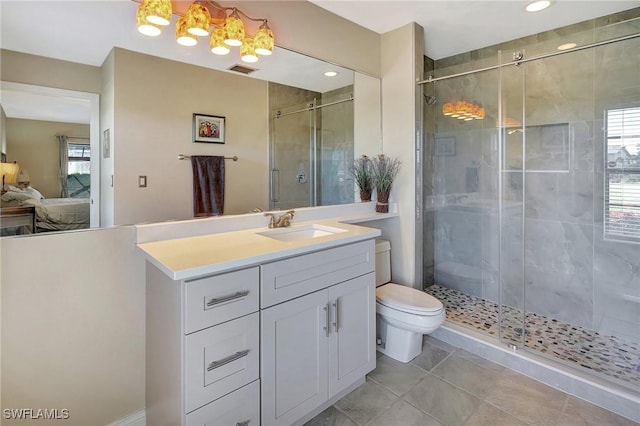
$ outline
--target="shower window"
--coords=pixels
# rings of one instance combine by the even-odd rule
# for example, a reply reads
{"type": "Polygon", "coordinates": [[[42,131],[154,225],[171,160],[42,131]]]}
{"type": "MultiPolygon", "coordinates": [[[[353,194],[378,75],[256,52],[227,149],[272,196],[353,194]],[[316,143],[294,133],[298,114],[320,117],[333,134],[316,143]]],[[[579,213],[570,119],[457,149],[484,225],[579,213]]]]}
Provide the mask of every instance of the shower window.
{"type": "Polygon", "coordinates": [[[640,242],[640,107],[630,107],[632,108],[611,109],[606,111],[606,145],[604,233],[604,238],[640,242]]]}

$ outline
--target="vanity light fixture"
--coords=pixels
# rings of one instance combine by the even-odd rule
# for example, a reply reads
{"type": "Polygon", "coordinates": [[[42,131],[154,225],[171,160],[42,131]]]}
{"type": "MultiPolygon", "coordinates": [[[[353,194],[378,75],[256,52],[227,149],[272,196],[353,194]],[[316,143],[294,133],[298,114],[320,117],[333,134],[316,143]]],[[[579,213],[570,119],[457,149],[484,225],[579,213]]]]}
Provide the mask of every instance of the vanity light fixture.
{"type": "Polygon", "coordinates": [[[175,34],[177,43],[184,46],[195,46],[198,41],[196,36],[188,32],[186,17],[181,17],[176,21],[175,34]]]}
{"type": "MultiPolygon", "coordinates": [[[[258,62],[258,56],[272,55],[275,43],[274,36],[266,18],[252,18],[236,7],[224,7],[212,0],[197,0],[189,6],[186,14],[180,16],[176,23],[175,33],[177,42],[184,46],[193,46],[197,44],[199,37],[209,36],[209,43],[212,53],[219,55],[224,55],[230,53],[230,47],[240,47],[241,59],[245,62],[258,62]],[[246,33],[245,24],[243,18],[249,21],[262,22],[254,36],[246,33]]],[[[170,0],[142,0],[136,14],[136,21],[139,32],[149,36],[156,36],[160,34],[163,26],[169,24],[173,12],[170,0]]]]}
{"type": "Polygon", "coordinates": [[[188,34],[189,33],[195,36],[205,37],[209,35],[211,16],[208,9],[204,6],[194,2],[189,8],[184,18],[186,21],[188,34]]]}
{"type": "Polygon", "coordinates": [[[460,120],[469,121],[476,119],[485,119],[485,109],[479,105],[465,101],[453,101],[451,102],[446,102],[443,106],[442,111],[444,116],[449,116],[460,120]]]}
{"type": "Polygon", "coordinates": [[[525,6],[525,10],[528,12],[537,12],[543,10],[547,8],[552,4],[551,0],[535,0],[530,2],[525,6]]]}
{"type": "Polygon", "coordinates": [[[245,37],[243,43],[240,47],[241,60],[248,63],[253,63],[258,61],[258,57],[254,45],[254,40],[250,37],[245,37]]]}
{"type": "Polygon", "coordinates": [[[236,8],[234,8],[231,14],[226,18],[225,23],[225,28],[226,34],[225,43],[230,46],[242,46],[245,38],[245,31],[244,24],[241,19],[236,8]]]}
{"type": "Polygon", "coordinates": [[[224,43],[225,36],[225,32],[224,28],[217,27],[213,29],[210,39],[210,46],[212,53],[219,55],[224,55],[229,54],[230,50],[229,46],[224,43]]]}
{"type": "Polygon", "coordinates": [[[324,73],[324,76],[329,77],[334,77],[338,75],[338,73],[334,71],[328,71],[324,73]]]}
{"type": "Polygon", "coordinates": [[[143,34],[149,36],[157,36],[161,34],[161,26],[147,21],[147,16],[149,13],[145,4],[140,4],[137,10],[136,15],[136,20],[138,31],[143,34]]]}
{"type": "Polygon", "coordinates": [[[145,0],[143,4],[146,6],[145,11],[146,12],[145,16],[147,21],[153,24],[164,26],[169,25],[171,19],[172,13],[172,6],[170,0],[145,0]]]}

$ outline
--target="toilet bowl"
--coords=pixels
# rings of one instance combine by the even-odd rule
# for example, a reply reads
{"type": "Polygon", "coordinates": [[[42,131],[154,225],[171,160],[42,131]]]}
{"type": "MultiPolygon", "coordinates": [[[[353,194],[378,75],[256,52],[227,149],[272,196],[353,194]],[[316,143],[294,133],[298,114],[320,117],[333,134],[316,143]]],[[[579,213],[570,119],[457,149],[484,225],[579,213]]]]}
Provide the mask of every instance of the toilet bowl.
{"type": "Polygon", "coordinates": [[[376,243],[376,294],[377,350],[382,353],[392,358],[405,363],[410,361],[420,354],[422,350],[422,338],[424,334],[429,334],[439,327],[445,320],[445,310],[443,304],[434,297],[422,291],[409,287],[389,282],[391,277],[390,268],[390,242],[379,239],[376,243]]]}

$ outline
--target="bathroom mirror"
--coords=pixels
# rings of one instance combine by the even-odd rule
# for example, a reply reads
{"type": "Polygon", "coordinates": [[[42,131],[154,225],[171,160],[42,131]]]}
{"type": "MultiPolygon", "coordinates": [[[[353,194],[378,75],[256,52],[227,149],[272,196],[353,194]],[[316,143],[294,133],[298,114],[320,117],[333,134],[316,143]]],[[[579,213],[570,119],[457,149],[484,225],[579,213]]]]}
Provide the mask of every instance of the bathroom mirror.
{"type": "MultiPolygon", "coordinates": [[[[65,134],[79,138],[68,140],[90,148],[92,188],[102,189],[101,197],[92,189],[92,213],[91,227],[98,227],[191,218],[191,169],[187,161],[178,161],[178,154],[239,156],[237,162],[227,161],[227,183],[225,215],[248,213],[255,209],[291,208],[327,204],[350,203],[358,200],[347,169],[354,156],[363,154],[374,155],[381,151],[380,120],[380,83],[378,79],[283,49],[276,48],[284,69],[293,61],[302,59],[308,78],[298,75],[303,88],[262,81],[222,71],[207,70],[187,64],[178,64],[130,51],[115,51],[116,61],[122,61],[121,73],[136,67],[153,67],[161,75],[165,66],[167,77],[195,71],[215,80],[229,81],[236,87],[250,86],[243,92],[252,94],[233,104],[239,88],[217,98],[222,107],[190,106],[168,112],[163,116],[153,99],[137,99],[127,107],[126,93],[132,89],[125,81],[122,88],[115,87],[116,92],[124,95],[124,102],[114,104],[112,111],[97,111],[98,101],[94,94],[3,82],[3,107],[7,113],[2,126],[7,137],[3,150],[9,162],[16,161],[29,172],[32,186],[37,189],[54,187],[45,194],[46,198],[57,197],[57,185],[50,185],[50,180],[58,181],[60,177],[50,171],[40,174],[43,149],[17,149],[15,143],[29,139],[28,133],[48,123],[52,130],[46,141],[41,132],[34,137],[49,145],[57,144],[56,134],[65,134]],[[337,145],[339,149],[325,147],[321,154],[330,161],[339,154],[333,168],[318,168],[317,183],[327,181],[342,184],[342,198],[328,201],[307,199],[284,206],[270,199],[271,154],[270,147],[274,118],[269,92],[276,86],[295,92],[333,93],[347,100],[353,120],[346,138],[342,137],[337,145]],[[229,143],[216,147],[193,143],[191,136],[190,119],[193,112],[226,115],[229,143]],[[309,86],[312,73],[322,75],[325,71],[338,69],[341,81],[318,88],[309,86]],[[98,124],[98,117],[124,117],[124,128],[98,124]],[[138,176],[147,176],[148,188],[137,188],[138,176]],[[80,118],[60,117],[60,112],[73,112],[80,118]],[[164,132],[175,136],[170,140],[160,141],[164,132]],[[159,118],[148,122],[140,119],[140,115],[159,118]],[[131,147],[129,152],[118,152],[118,147],[131,147]],[[136,112],[136,120],[122,109],[136,112]],[[96,184],[94,170],[100,170],[96,184]],[[242,133],[244,126],[254,130],[242,133]],[[183,119],[173,120],[179,114],[183,119]],[[117,203],[125,207],[118,210],[117,203]],[[238,83],[247,79],[247,84],[238,83]]],[[[46,163],[58,163],[58,149],[50,149],[46,163]]],[[[188,95],[169,94],[170,98],[189,104],[188,95]]],[[[295,164],[307,160],[288,156],[295,164]]],[[[299,142],[308,147],[309,139],[299,142]]],[[[294,103],[279,108],[296,107],[294,103]]]]}

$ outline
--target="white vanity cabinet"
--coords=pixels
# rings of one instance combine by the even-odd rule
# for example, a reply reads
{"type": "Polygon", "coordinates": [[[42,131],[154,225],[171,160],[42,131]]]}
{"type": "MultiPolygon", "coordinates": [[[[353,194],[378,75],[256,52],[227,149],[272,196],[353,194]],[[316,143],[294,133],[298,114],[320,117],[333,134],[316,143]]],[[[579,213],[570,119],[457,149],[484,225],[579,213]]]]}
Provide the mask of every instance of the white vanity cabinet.
{"type": "Polygon", "coordinates": [[[229,235],[150,243],[141,247],[148,256],[146,278],[146,423],[155,426],[197,425],[224,426],[294,425],[302,423],[363,382],[366,374],[375,368],[375,244],[373,239],[380,231],[346,226],[349,230],[329,244],[325,241],[294,244],[274,243],[253,234],[244,236],[248,242],[238,245],[233,253],[223,252],[222,243],[237,239],[229,235]],[[261,253],[242,257],[241,251],[261,253]]]}
{"type": "Polygon", "coordinates": [[[279,291],[285,292],[292,298],[261,310],[261,338],[262,342],[261,365],[262,425],[292,425],[364,378],[367,373],[375,368],[375,302],[374,241],[365,241],[261,266],[261,294],[263,300],[276,301],[281,299],[268,296],[279,291]]]}
{"type": "Polygon", "coordinates": [[[224,424],[254,426],[259,424],[259,269],[255,267],[192,280],[173,280],[147,262],[146,413],[147,425],[218,425],[223,418],[224,424]]]}

